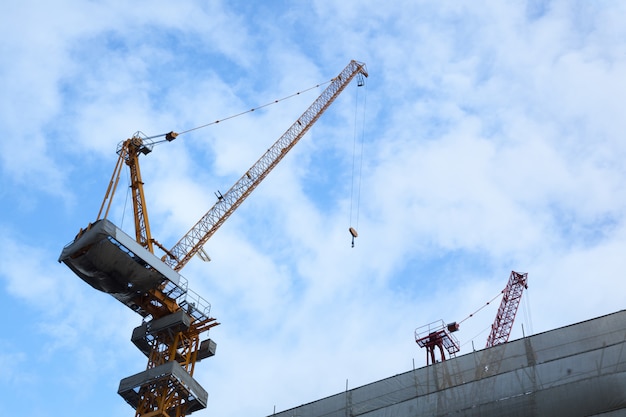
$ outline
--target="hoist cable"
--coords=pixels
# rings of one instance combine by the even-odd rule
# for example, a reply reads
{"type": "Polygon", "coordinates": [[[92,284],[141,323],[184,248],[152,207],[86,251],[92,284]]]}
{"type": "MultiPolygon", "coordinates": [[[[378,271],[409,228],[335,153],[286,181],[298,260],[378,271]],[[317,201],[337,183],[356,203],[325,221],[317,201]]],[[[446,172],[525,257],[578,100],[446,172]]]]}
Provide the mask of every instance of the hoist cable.
{"type": "MultiPolygon", "coordinates": [[[[358,129],[359,97],[358,88],[357,89],[355,104],[353,149],[352,166],[352,177],[350,199],[350,226],[353,226],[353,216],[354,210],[353,206],[355,198],[354,197],[356,162],[357,151],[358,129]]],[[[365,93],[363,100],[362,122],[360,139],[361,143],[359,159],[358,174],[357,173],[358,179],[356,194],[356,220],[354,226],[358,229],[359,220],[360,204],[361,181],[362,175],[363,156],[364,144],[365,116],[366,99],[367,95],[365,93]]]]}
{"type": "Polygon", "coordinates": [[[356,93],[355,107],[354,114],[354,121],[353,144],[352,166],[351,175],[351,180],[350,203],[350,214],[349,225],[352,226],[353,224],[353,215],[354,193],[355,171],[356,150],[357,140],[357,125],[358,103],[358,87],[356,93]]]}
{"type": "Polygon", "coordinates": [[[362,171],[363,161],[364,147],[365,123],[366,115],[367,93],[367,84],[365,84],[366,90],[364,95],[363,112],[363,116],[361,130],[361,145],[359,167],[359,179],[357,193],[357,205],[356,224],[357,229],[359,225],[360,204],[360,200],[362,179],[362,171]]]}
{"type": "Polygon", "coordinates": [[[473,341],[487,331],[491,329],[491,325],[488,326],[476,334],[465,342],[460,345],[460,347],[463,347],[469,343],[473,342],[473,341]]]}

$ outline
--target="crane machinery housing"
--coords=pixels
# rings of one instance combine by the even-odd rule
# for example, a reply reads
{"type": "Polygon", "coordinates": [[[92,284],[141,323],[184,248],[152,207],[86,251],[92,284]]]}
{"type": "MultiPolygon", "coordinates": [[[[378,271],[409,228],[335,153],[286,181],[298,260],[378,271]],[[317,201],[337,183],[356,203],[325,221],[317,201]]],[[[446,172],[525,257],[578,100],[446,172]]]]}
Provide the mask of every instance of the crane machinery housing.
{"type": "Polygon", "coordinates": [[[204,244],[304,135],[355,77],[361,86],[368,73],[364,63],[352,60],[330,83],[313,103],[267,151],[227,192],[220,196],[214,206],[169,250],[152,237],[150,227],[138,156],[149,154],[157,143],[173,141],[179,135],[173,131],[159,136],[145,137],[138,133],[121,143],[117,150],[119,157],[96,220],[80,231],[72,242],[63,248],[58,261],[64,263],[77,275],[94,288],[111,295],[142,317],[142,324],[133,330],[131,340],[149,360],[144,371],[121,380],[118,392],[135,410],[136,417],[181,417],[206,407],[208,394],[193,377],[195,364],[215,354],[217,344],[209,338],[202,340],[209,329],[219,324],[210,314],[210,304],[189,288],[186,280],[179,272],[195,254],[201,253],[204,244]],[[124,164],[129,168],[135,227],[135,238],[129,236],[107,218],[124,164]],[[160,259],[154,252],[155,246],[165,253],[160,259]]]}

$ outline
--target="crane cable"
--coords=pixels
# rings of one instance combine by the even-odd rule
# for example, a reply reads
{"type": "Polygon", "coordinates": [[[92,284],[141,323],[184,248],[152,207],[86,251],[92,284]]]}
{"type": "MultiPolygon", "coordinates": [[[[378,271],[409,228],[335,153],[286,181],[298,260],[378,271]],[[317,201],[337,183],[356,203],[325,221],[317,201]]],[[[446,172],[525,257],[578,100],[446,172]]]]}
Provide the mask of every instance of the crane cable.
{"type": "Polygon", "coordinates": [[[533,333],[533,328],[531,312],[531,303],[529,297],[530,292],[526,288],[525,295],[526,295],[523,299],[522,308],[524,315],[524,319],[527,324],[528,324],[529,328],[529,334],[532,335],[533,333]]]}
{"type": "MultiPolygon", "coordinates": [[[[250,109],[218,120],[185,130],[177,133],[178,136],[187,133],[210,126],[216,124],[220,123],[225,121],[269,106],[297,96],[330,83],[334,80],[332,79],[327,81],[297,92],[282,98],[273,101],[250,109]]],[[[163,137],[165,137],[172,132],[167,132],[169,133],[165,133],[143,138],[146,139],[153,139],[163,137]]],[[[153,142],[154,145],[162,143],[168,140],[164,139],[162,140],[153,142]]]]}
{"type": "MultiPolygon", "coordinates": [[[[361,129],[361,144],[358,173],[358,178],[356,204],[356,222],[355,227],[352,226],[355,179],[356,151],[358,134],[357,133],[357,119],[359,102],[358,97],[358,88],[357,89],[355,107],[354,137],[353,144],[352,179],[351,190],[350,213],[350,224],[349,231],[352,236],[352,247],[354,247],[354,240],[358,235],[356,229],[358,227],[360,208],[360,198],[363,156],[365,121],[366,93],[363,99],[363,117],[361,129]]],[[[145,140],[152,140],[158,138],[165,138],[158,141],[152,141],[151,146],[157,145],[172,140],[172,134],[174,137],[220,123],[269,106],[297,96],[330,83],[334,80],[334,78],[327,81],[297,92],[287,96],[230,116],[176,133],[172,132],[165,133],[152,136],[148,136],[139,131],[134,135],[142,134],[145,140]]],[[[365,80],[362,74],[358,74],[358,87],[365,86],[366,86],[365,80]]]]}
{"type": "Polygon", "coordinates": [[[492,302],[496,299],[501,296],[504,291],[503,289],[500,293],[499,293],[484,305],[482,306],[477,310],[470,314],[465,318],[459,322],[457,323],[459,324],[463,323],[463,322],[472,317],[481,310],[486,307],[492,302]]]}
{"type": "MultiPolygon", "coordinates": [[[[459,325],[468,319],[472,317],[481,310],[488,306],[489,305],[495,300],[503,294],[504,290],[503,290],[495,296],[485,304],[475,311],[459,322],[456,324],[459,325]]],[[[473,342],[473,340],[492,327],[492,325],[489,325],[489,326],[479,332],[474,336],[460,346],[464,346],[468,343],[473,342]]]]}
{"type": "MultiPolygon", "coordinates": [[[[354,247],[354,240],[358,235],[357,231],[359,223],[361,186],[363,157],[364,139],[365,123],[365,114],[367,93],[364,94],[363,103],[363,114],[361,130],[361,146],[359,158],[358,177],[356,204],[356,218],[354,228],[352,223],[353,217],[353,206],[354,200],[356,153],[358,132],[357,134],[358,119],[357,119],[359,107],[358,92],[359,89],[357,88],[355,103],[354,128],[353,150],[352,167],[351,195],[350,198],[350,224],[349,231],[352,237],[352,241],[351,246],[354,247]]],[[[361,76],[358,80],[357,87],[366,86],[364,79],[360,73],[361,76]]]]}
{"type": "MultiPolygon", "coordinates": [[[[532,320],[530,314],[530,304],[527,289],[526,293],[526,297],[523,297],[525,304],[523,304],[524,320],[529,323],[530,329],[530,334],[533,334],[532,324],[532,320]]],[[[500,293],[495,296],[489,301],[478,309],[459,322],[457,323],[460,324],[472,317],[481,310],[489,305],[504,293],[505,289],[503,289],[500,293]]],[[[467,342],[465,342],[462,346],[468,343],[473,340],[484,332],[492,327],[491,325],[486,328],[482,330],[476,335],[467,342]]]]}
{"type": "MultiPolygon", "coordinates": [[[[238,117],[289,99],[318,88],[334,81],[335,77],[329,80],[315,85],[284,97],[250,109],[224,118],[176,133],[172,131],[165,133],[149,136],[140,131],[136,132],[133,136],[143,136],[142,140],[147,140],[151,141],[149,146],[152,147],[172,140],[172,134],[174,138],[183,134],[187,133],[220,123],[224,121],[238,117]],[[152,140],[158,138],[164,138],[156,141],[152,140]]],[[[130,187],[129,189],[124,206],[123,214],[124,212],[125,214],[130,192],[130,187]]],[[[365,84],[363,80],[359,79],[359,86],[365,84]]]]}

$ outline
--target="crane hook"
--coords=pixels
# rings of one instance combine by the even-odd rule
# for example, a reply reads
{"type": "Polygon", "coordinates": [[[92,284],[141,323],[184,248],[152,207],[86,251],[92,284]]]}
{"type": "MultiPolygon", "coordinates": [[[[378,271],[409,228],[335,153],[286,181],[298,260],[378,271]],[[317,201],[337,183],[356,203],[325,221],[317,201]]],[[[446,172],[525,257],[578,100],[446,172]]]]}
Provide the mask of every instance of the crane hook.
{"type": "Polygon", "coordinates": [[[351,228],[350,226],[349,231],[352,237],[352,247],[354,247],[354,241],[357,236],[358,238],[358,234],[356,230],[352,227],[351,228]]]}

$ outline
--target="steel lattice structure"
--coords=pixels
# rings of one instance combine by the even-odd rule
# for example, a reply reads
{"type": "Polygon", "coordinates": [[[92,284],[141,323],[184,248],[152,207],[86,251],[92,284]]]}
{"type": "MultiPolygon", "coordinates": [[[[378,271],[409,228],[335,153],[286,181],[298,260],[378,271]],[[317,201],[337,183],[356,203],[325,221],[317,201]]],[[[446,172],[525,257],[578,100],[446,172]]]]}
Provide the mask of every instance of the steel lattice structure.
{"type": "Polygon", "coordinates": [[[488,337],[486,346],[487,348],[507,342],[509,338],[513,324],[522,296],[523,290],[528,288],[527,281],[527,277],[528,273],[519,273],[512,270],[507,284],[505,288],[502,292],[503,296],[489,336],[488,337]]]}
{"type": "Polygon", "coordinates": [[[169,267],[178,272],[193,256],[199,252],[207,241],[246,198],[296,144],[353,79],[359,74],[366,77],[368,75],[365,64],[352,60],[311,105],[292,125],[240,179],[224,194],[220,195],[216,203],[162,259],[169,267]]]}

